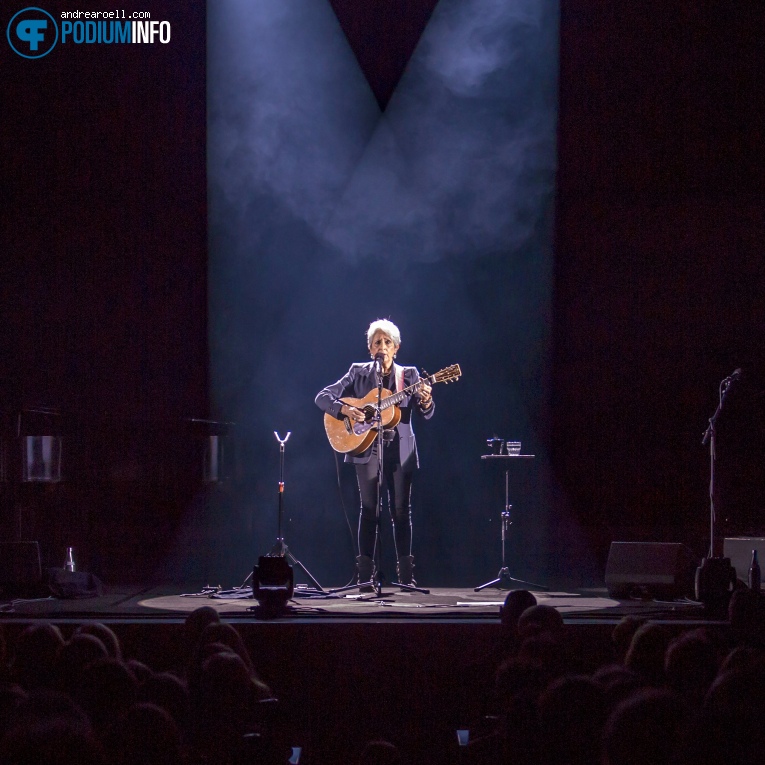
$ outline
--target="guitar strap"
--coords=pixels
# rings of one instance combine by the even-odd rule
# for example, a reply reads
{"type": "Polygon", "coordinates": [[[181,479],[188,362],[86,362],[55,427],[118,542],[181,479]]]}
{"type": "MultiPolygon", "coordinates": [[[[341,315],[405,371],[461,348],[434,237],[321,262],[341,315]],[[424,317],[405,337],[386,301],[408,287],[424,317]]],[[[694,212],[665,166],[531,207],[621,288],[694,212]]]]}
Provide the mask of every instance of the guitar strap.
{"type": "Polygon", "coordinates": [[[404,383],[404,369],[398,365],[394,364],[395,371],[396,391],[399,392],[403,390],[405,386],[404,383]]]}

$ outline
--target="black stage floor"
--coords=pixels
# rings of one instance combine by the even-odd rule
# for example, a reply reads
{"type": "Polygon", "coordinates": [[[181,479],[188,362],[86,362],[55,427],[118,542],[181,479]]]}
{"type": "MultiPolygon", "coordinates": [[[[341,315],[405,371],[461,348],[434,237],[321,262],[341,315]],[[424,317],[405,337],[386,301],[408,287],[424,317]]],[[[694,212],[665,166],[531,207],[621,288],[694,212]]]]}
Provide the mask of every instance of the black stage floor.
{"type": "MultiPolygon", "coordinates": [[[[325,596],[316,596],[297,588],[294,597],[277,617],[264,615],[249,589],[213,591],[203,587],[162,585],[153,587],[124,585],[106,587],[103,596],[85,599],[59,599],[51,597],[0,601],[0,622],[38,620],[71,621],[84,620],[149,622],[158,621],[181,622],[193,610],[204,605],[215,608],[223,619],[240,622],[277,621],[373,621],[384,619],[427,621],[460,620],[496,623],[507,591],[488,588],[476,593],[473,588],[433,588],[427,593],[401,591],[394,587],[384,587],[381,595],[360,595],[357,589],[325,596]]],[[[668,602],[651,600],[620,601],[609,598],[606,590],[590,589],[577,592],[534,592],[538,603],[551,605],[560,611],[566,624],[614,624],[628,614],[666,623],[680,622],[707,624],[701,604],[686,600],[668,602]]]]}

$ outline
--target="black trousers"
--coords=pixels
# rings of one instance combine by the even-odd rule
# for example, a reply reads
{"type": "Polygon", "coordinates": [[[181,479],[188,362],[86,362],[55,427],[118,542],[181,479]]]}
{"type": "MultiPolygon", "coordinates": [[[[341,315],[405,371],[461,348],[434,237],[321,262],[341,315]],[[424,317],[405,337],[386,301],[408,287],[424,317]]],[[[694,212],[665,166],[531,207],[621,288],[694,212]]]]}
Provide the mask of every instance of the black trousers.
{"type": "MultiPolygon", "coordinates": [[[[383,498],[387,497],[388,507],[393,525],[394,537],[397,558],[411,555],[412,537],[411,508],[411,491],[413,472],[404,470],[399,462],[388,457],[394,450],[386,448],[384,456],[383,498]]],[[[361,504],[358,533],[359,553],[364,556],[374,557],[375,548],[376,514],[378,474],[378,457],[373,453],[368,463],[355,465],[361,504]]]]}

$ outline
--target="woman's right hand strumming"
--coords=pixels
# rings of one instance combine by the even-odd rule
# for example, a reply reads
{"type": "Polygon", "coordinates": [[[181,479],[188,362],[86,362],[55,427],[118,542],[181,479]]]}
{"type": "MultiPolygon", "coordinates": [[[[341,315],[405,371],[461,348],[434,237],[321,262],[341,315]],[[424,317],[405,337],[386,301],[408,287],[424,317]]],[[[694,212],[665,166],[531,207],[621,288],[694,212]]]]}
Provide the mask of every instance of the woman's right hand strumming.
{"type": "Polygon", "coordinates": [[[343,404],[340,411],[343,415],[347,417],[356,422],[365,422],[365,417],[363,411],[355,407],[345,404],[343,404]]]}

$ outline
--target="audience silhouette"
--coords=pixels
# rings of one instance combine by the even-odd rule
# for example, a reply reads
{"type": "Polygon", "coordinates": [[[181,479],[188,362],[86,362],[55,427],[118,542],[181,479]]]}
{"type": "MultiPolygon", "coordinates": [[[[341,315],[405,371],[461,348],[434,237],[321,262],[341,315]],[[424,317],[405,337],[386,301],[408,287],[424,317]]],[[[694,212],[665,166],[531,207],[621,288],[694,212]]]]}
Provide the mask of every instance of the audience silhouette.
{"type": "MultiPolygon", "coordinates": [[[[763,598],[758,594],[738,590],[730,600],[730,630],[726,633],[708,628],[673,628],[628,616],[611,629],[611,657],[586,672],[572,654],[561,614],[526,591],[512,591],[502,606],[494,688],[483,688],[482,716],[471,724],[470,743],[459,748],[460,765],[507,762],[528,765],[747,765],[761,762],[765,744],[765,668],[763,598]]],[[[286,764],[290,756],[290,720],[270,687],[257,673],[254,660],[238,629],[221,621],[216,610],[206,606],[189,614],[180,633],[176,671],[158,671],[127,656],[116,632],[104,624],[88,623],[73,630],[67,641],[58,626],[43,623],[27,626],[12,640],[4,630],[0,634],[0,764],[165,765],[236,765],[247,763],[286,764]]],[[[359,765],[392,765],[409,762],[406,751],[392,741],[376,738],[355,752],[359,765]]]]}

